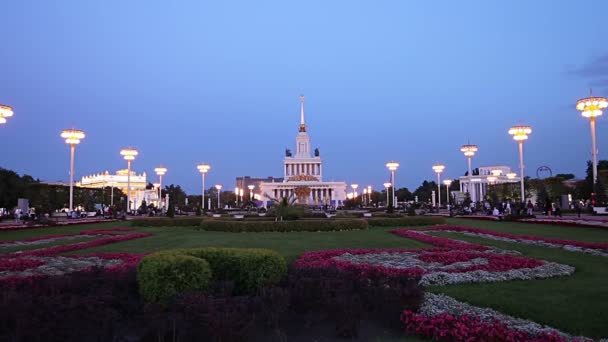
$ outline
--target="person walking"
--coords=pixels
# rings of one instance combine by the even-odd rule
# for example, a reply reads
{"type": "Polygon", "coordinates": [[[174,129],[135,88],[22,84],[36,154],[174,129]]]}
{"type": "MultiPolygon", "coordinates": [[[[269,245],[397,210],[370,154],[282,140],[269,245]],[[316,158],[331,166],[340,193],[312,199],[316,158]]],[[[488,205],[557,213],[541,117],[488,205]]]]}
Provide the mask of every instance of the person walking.
{"type": "Polygon", "coordinates": [[[532,216],[533,214],[533,210],[534,206],[531,201],[532,200],[528,200],[527,207],[527,214],[528,216],[532,216]]]}

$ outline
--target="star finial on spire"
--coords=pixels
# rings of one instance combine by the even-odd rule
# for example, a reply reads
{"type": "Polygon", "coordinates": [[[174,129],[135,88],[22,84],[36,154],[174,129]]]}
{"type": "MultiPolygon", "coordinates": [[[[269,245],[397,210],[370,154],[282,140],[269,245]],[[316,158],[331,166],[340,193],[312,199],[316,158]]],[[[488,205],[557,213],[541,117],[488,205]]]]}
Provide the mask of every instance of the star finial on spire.
{"type": "Polygon", "coordinates": [[[305,118],[304,113],[304,101],[305,99],[304,95],[300,95],[301,106],[300,121],[300,126],[299,131],[302,132],[306,132],[305,118]]]}

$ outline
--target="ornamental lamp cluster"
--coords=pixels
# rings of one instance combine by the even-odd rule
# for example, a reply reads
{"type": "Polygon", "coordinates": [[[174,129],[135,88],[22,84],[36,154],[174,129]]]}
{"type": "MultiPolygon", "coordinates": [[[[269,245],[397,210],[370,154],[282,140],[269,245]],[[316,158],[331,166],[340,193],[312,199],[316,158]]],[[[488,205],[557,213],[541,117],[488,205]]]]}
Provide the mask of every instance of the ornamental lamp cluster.
{"type": "Polygon", "coordinates": [[[519,141],[527,140],[528,139],[528,135],[532,133],[532,130],[530,126],[519,125],[515,126],[514,126],[509,129],[508,134],[512,135],[514,140],[519,141]]]}
{"type": "Polygon", "coordinates": [[[139,153],[136,149],[129,147],[128,148],[122,149],[120,152],[120,153],[123,157],[123,159],[129,161],[133,161],[135,158],[139,153]]]}
{"type": "Polygon", "coordinates": [[[65,142],[70,145],[75,145],[79,144],[81,140],[85,138],[85,134],[84,131],[75,129],[68,129],[61,132],[61,138],[65,139],[65,142]]]}
{"type": "Polygon", "coordinates": [[[0,104],[0,124],[3,124],[7,122],[6,118],[12,117],[14,114],[13,108],[11,106],[5,105],[0,104]]]}
{"type": "Polygon", "coordinates": [[[602,110],[608,107],[608,100],[604,97],[587,97],[589,98],[584,98],[577,101],[576,108],[577,110],[581,111],[581,115],[588,118],[601,116],[604,112],[602,110]]]}
{"type": "Polygon", "coordinates": [[[466,157],[470,157],[474,156],[478,149],[477,145],[466,144],[468,145],[463,145],[460,150],[462,152],[463,152],[466,157]]]}

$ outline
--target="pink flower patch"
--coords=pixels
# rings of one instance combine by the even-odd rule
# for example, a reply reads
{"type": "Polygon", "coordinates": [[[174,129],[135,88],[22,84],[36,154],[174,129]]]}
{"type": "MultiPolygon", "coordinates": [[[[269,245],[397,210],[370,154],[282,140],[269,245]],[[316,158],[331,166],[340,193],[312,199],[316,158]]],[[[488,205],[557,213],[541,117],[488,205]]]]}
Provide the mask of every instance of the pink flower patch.
{"type": "Polygon", "coordinates": [[[5,271],[9,271],[13,272],[24,271],[28,269],[34,268],[46,264],[43,261],[25,258],[16,258],[14,259],[6,259],[0,260],[0,272],[5,271]]]}

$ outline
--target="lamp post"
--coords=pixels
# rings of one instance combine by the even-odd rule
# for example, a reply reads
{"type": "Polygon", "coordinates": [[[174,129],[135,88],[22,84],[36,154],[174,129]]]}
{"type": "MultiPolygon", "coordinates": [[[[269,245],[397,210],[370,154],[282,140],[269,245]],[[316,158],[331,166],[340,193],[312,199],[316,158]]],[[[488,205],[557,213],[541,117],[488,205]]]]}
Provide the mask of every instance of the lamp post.
{"type": "Polygon", "coordinates": [[[222,186],[223,185],[217,184],[215,187],[217,191],[217,200],[218,210],[219,210],[221,205],[220,202],[220,197],[222,186]]]}
{"type": "Polygon", "coordinates": [[[450,197],[451,197],[449,192],[449,188],[453,180],[447,179],[443,181],[443,183],[446,187],[446,202],[448,206],[450,203],[450,197]]]}
{"type": "Polygon", "coordinates": [[[13,108],[7,105],[4,105],[0,104],[0,124],[4,124],[7,122],[6,118],[12,117],[14,114],[13,108]]]}
{"type": "Polygon", "coordinates": [[[437,175],[438,193],[438,208],[442,207],[441,206],[441,197],[440,193],[441,187],[441,173],[444,171],[445,167],[443,164],[437,164],[433,166],[432,167],[432,168],[437,175]]]}
{"type": "MultiPolygon", "coordinates": [[[[460,151],[467,157],[468,165],[468,175],[469,181],[467,187],[467,193],[471,193],[470,189],[472,186],[472,158],[478,150],[478,149],[477,145],[466,144],[461,147],[460,151]]],[[[476,198],[473,198],[473,196],[471,196],[474,203],[476,198]]],[[[474,191],[472,195],[475,195],[474,191]]]]}
{"type": "Polygon", "coordinates": [[[603,114],[603,109],[608,107],[608,100],[604,97],[595,97],[590,95],[590,97],[581,99],[577,101],[576,109],[581,111],[582,116],[590,119],[590,123],[592,144],[592,154],[593,172],[593,176],[594,190],[597,180],[597,176],[598,152],[596,144],[596,129],[595,124],[596,118],[603,114]]]}
{"type": "Polygon", "coordinates": [[[391,179],[392,191],[393,207],[396,207],[394,201],[395,203],[395,172],[398,168],[400,164],[394,161],[389,161],[391,162],[386,163],[386,167],[391,171],[391,179]]]}
{"type": "Polygon", "coordinates": [[[255,187],[255,185],[248,185],[248,189],[250,190],[250,201],[254,200],[253,199],[253,190],[255,187]]]}
{"type": "Polygon", "coordinates": [[[357,195],[357,192],[356,191],[358,187],[358,184],[351,184],[351,188],[353,189],[353,199],[356,199],[357,195]]]}
{"type": "Polygon", "coordinates": [[[111,193],[110,206],[113,207],[113,191],[115,183],[116,182],[111,181],[107,183],[111,186],[111,193]]]}
{"type": "Polygon", "coordinates": [[[371,204],[372,200],[371,198],[372,190],[372,186],[370,185],[367,186],[368,200],[368,205],[371,204]]]}
{"type": "Polygon", "coordinates": [[[368,200],[367,193],[367,188],[363,188],[363,202],[367,205],[368,200]]]}
{"type": "Polygon", "coordinates": [[[518,142],[519,148],[520,170],[520,182],[521,198],[521,202],[523,203],[525,202],[524,181],[524,173],[523,150],[523,142],[528,139],[528,135],[532,133],[531,127],[529,126],[518,125],[511,127],[508,133],[513,136],[513,139],[518,142]]]}
{"type": "Polygon", "coordinates": [[[238,187],[235,187],[235,192],[234,190],[235,196],[235,202],[237,207],[238,207],[238,203],[239,189],[238,187]]]}
{"type": "Polygon", "coordinates": [[[200,163],[202,164],[197,165],[197,169],[198,169],[202,176],[202,204],[201,208],[204,213],[205,203],[205,196],[204,191],[205,193],[205,177],[206,173],[210,170],[211,166],[205,163],[200,163]]]}
{"type": "Polygon", "coordinates": [[[129,212],[130,208],[131,185],[130,181],[131,177],[131,163],[135,158],[138,154],[137,150],[130,147],[121,150],[120,153],[127,162],[128,163],[127,184],[127,204],[126,202],[127,208],[127,213],[129,212]]]}
{"type": "Polygon", "coordinates": [[[387,196],[386,203],[387,208],[389,205],[389,188],[391,187],[391,183],[387,183],[389,182],[383,184],[386,190],[386,198],[387,196]]]}
{"type": "Polygon", "coordinates": [[[243,202],[243,200],[244,190],[245,189],[241,188],[239,190],[240,200],[242,204],[243,202]]]}
{"type": "MultiPolygon", "coordinates": [[[[74,170],[74,166],[75,146],[80,143],[81,139],[85,139],[85,134],[83,131],[74,129],[64,130],[61,134],[61,136],[70,147],[70,188],[69,211],[72,212],[73,210],[73,186],[74,170]]],[[[3,117],[3,114],[0,114],[0,117],[3,117]]]]}
{"type": "Polygon", "coordinates": [[[160,166],[154,169],[154,170],[159,177],[159,186],[158,190],[159,196],[159,206],[162,213],[164,206],[164,205],[162,201],[162,178],[166,173],[168,171],[167,168],[163,167],[164,166],[160,166]]]}

